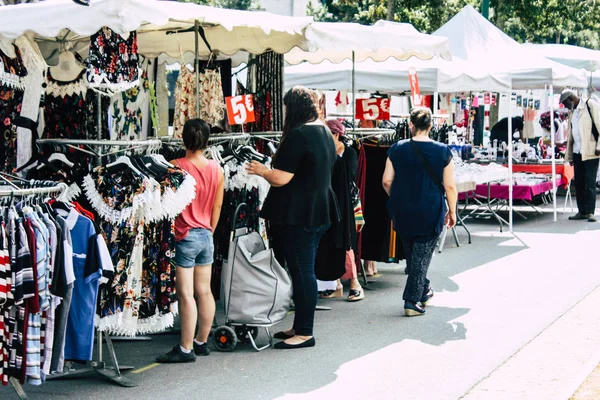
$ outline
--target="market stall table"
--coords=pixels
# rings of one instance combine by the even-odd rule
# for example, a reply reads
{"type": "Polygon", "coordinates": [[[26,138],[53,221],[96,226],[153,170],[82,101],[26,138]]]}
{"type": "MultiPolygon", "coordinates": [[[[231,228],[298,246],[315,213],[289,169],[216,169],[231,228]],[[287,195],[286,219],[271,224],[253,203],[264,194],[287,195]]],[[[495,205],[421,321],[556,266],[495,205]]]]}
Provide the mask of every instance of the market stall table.
{"type": "MultiPolygon", "coordinates": [[[[538,174],[552,174],[552,164],[513,164],[513,172],[531,173],[538,174]]],[[[568,164],[556,164],[556,174],[562,176],[560,187],[567,189],[569,186],[571,181],[574,177],[574,167],[568,164]]],[[[507,164],[503,166],[508,167],[507,164]]]]}
{"type": "MultiPolygon", "coordinates": [[[[571,202],[571,208],[573,208],[572,194],[570,187],[571,182],[574,177],[574,166],[567,164],[556,164],[556,174],[562,176],[562,179],[560,187],[566,190],[565,203],[563,209],[563,215],[566,210],[567,202],[571,202]]],[[[541,174],[552,174],[552,164],[513,164],[513,172],[519,172],[541,174]]]]}
{"type": "MultiPolygon", "coordinates": [[[[471,216],[478,212],[480,208],[484,207],[489,211],[485,212],[490,214],[499,221],[501,232],[503,227],[502,224],[507,224],[509,223],[496,213],[500,208],[506,205],[506,202],[509,198],[509,186],[503,182],[496,181],[477,185],[474,193],[461,193],[458,200],[467,200],[472,197],[478,203],[478,207],[467,216],[471,216]],[[496,205],[495,209],[491,206],[496,205]]],[[[535,197],[539,196],[552,191],[553,187],[552,181],[546,181],[529,184],[519,184],[513,185],[513,199],[522,201],[533,208],[536,212],[541,213],[532,203],[535,197]]],[[[562,176],[557,176],[556,186],[560,185],[562,181],[562,176]]],[[[521,217],[526,218],[523,214],[517,212],[521,217]]]]}

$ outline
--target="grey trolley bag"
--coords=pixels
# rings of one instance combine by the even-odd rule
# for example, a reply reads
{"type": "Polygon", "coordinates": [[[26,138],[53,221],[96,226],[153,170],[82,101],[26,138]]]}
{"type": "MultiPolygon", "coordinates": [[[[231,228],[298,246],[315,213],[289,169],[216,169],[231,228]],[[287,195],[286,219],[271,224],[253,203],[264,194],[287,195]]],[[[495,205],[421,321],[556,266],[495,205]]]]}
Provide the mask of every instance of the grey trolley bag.
{"type": "Polygon", "coordinates": [[[245,203],[241,203],[237,208],[233,219],[228,259],[223,262],[221,281],[221,290],[225,316],[225,324],[217,327],[213,335],[213,341],[216,348],[221,351],[232,351],[239,341],[252,344],[255,350],[261,351],[271,346],[272,338],[269,328],[283,320],[288,313],[292,292],[291,281],[287,273],[275,259],[273,250],[267,248],[260,234],[256,232],[250,232],[247,226],[237,229],[238,218],[241,211],[249,209],[245,203]],[[256,343],[259,328],[264,328],[269,342],[260,348],[256,343]]]}

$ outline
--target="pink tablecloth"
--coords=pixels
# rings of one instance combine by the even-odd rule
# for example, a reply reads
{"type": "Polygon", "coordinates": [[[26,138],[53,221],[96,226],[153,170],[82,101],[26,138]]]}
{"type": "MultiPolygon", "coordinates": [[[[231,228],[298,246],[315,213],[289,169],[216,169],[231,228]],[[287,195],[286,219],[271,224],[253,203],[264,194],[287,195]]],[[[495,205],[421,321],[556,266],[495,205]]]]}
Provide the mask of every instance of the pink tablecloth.
{"type": "MultiPolygon", "coordinates": [[[[521,200],[532,201],[534,197],[549,191],[552,191],[553,186],[551,182],[545,182],[532,186],[513,186],[513,200],[521,200]]],[[[496,184],[492,183],[490,187],[490,199],[499,199],[508,200],[509,196],[509,186],[502,184],[496,184]]],[[[482,185],[477,185],[475,193],[479,196],[484,197],[488,196],[488,184],[480,184],[482,185]]],[[[556,186],[559,187],[563,179],[557,179],[556,186]]],[[[459,195],[459,200],[463,200],[465,198],[465,194],[459,195]]]]}

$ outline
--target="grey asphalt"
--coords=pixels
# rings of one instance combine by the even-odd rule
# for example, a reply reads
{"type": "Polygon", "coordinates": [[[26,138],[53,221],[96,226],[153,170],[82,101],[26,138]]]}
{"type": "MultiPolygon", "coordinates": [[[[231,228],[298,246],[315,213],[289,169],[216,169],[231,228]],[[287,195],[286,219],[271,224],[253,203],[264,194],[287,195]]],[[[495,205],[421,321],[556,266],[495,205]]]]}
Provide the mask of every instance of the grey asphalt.
{"type": "MultiPolygon", "coordinates": [[[[444,252],[435,256],[429,276],[437,293],[425,317],[404,318],[401,297],[406,277],[403,273],[403,265],[380,265],[383,276],[372,283],[364,301],[357,303],[334,300],[321,301],[320,305],[330,306],[332,311],[317,311],[315,334],[318,343],[315,348],[289,351],[267,350],[258,354],[247,345],[240,345],[231,353],[212,352],[209,357],[199,358],[195,364],[177,365],[162,365],[128,376],[139,385],[135,388],[122,388],[92,376],[64,381],[51,381],[39,387],[24,386],[31,399],[184,399],[362,399],[458,399],[600,284],[600,275],[597,249],[600,244],[600,224],[566,221],[566,215],[559,214],[559,222],[553,222],[551,213],[538,216],[527,212],[528,221],[515,217],[515,236],[500,233],[497,224],[491,221],[470,221],[469,226],[474,234],[472,244],[466,244],[466,235],[461,228],[458,232],[463,245],[457,249],[451,237],[447,240],[444,252]]],[[[115,349],[121,364],[142,368],[153,363],[154,357],[170,349],[178,341],[176,334],[153,335],[151,341],[115,342],[115,349]]],[[[17,399],[11,387],[0,389],[0,399],[17,399]]],[[[290,316],[279,328],[289,327],[290,316]]]]}

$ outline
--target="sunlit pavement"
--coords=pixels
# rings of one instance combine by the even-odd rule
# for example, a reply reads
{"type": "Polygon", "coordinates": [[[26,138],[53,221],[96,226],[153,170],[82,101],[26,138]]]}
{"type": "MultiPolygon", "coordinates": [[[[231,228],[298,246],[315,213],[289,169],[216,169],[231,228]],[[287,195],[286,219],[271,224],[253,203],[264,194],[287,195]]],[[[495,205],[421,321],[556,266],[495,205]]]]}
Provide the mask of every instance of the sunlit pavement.
{"type": "MultiPolygon", "coordinates": [[[[372,283],[363,302],[353,303],[337,300],[320,301],[320,305],[330,306],[332,311],[317,311],[316,332],[317,346],[311,349],[255,352],[249,346],[240,345],[231,353],[214,352],[190,365],[153,365],[154,356],[169,350],[177,341],[177,335],[155,335],[151,341],[114,343],[120,363],[136,366],[138,373],[127,375],[139,385],[130,389],[122,388],[90,376],[83,379],[50,382],[40,387],[24,386],[31,398],[56,399],[60,398],[201,399],[459,399],[537,399],[568,398],[600,361],[600,271],[600,224],[566,221],[567,214],[558,214],[559,222],[553,222],[551,212],[540,216],[529,213],[527,222],[515,217],[515,236],[499,232],[497,223],[489,221],[468,221],[474,244],[467,244],[464,230],[458,229],[461,245],[458,249],[449,235],[444,252],[436,255],[429,273],[436,294],[426,316],[411,318],[404,317],[401,297],[405,279],[402,266],[380,265],[383,276],[372,283]]],[[[1,388],[0,399],[16,398],[11,388],[1,388]]]]}

